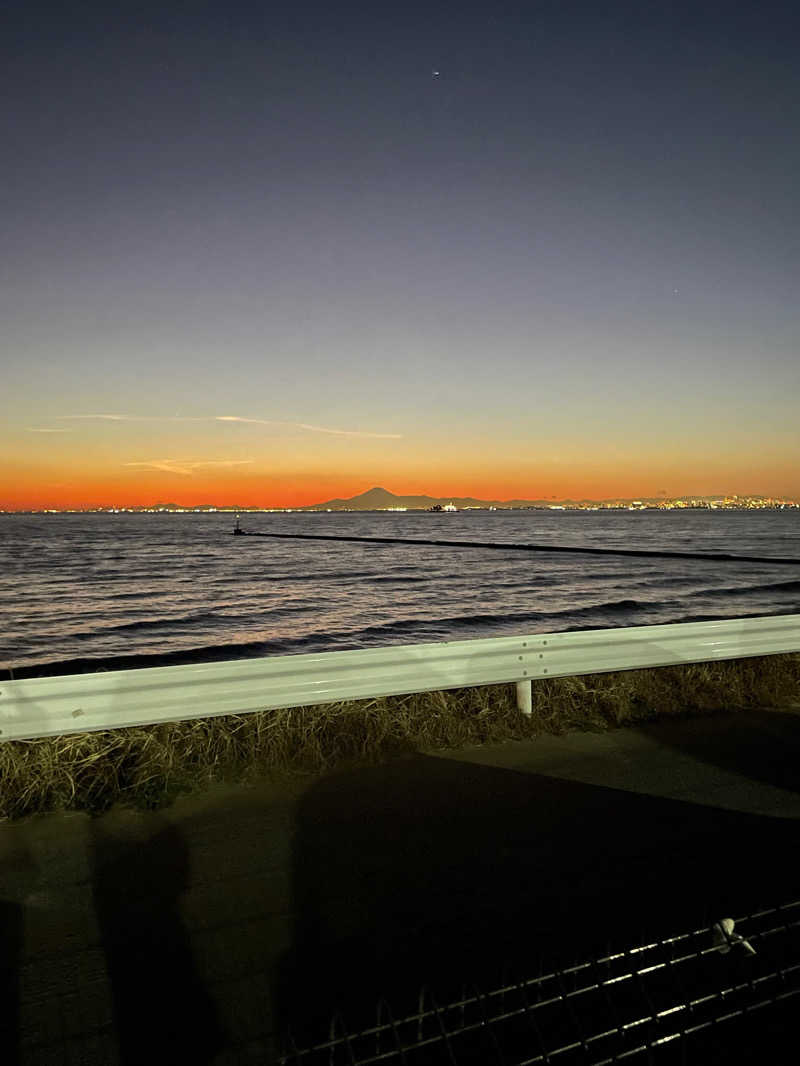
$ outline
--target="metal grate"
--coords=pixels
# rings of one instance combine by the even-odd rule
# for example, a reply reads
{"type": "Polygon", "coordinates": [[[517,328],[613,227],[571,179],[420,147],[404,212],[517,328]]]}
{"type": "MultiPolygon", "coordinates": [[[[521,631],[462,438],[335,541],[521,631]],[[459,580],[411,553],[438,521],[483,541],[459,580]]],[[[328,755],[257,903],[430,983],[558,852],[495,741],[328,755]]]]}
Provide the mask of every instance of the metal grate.
{"type": "MultiPolygon", "coordinates": [[[[685,1061],[686,1044],[712,1036],[715,1046],[776,1034],[800,990],[800,900],[751,914],[734,922],[728,920],[567,967],[505,984],[489,991],[466,987],[460,998],[439,1004],[432,990],[423,987],[416,1011],[395,1019],[386,1001],[378,1003],[376,1025],[351,1032],[340,1015],[332,1020],[328,1039],[302,1049],[291,1042],[280,1061],[284,1066],[363,1066],[374,1063],[428,1066],[480,1063],[507,1066],[586,1063],[598,1066],[619,1062],[685,1061]]],[[[716,1061],[706,1052],[703,1062],[716,1061]]]]}

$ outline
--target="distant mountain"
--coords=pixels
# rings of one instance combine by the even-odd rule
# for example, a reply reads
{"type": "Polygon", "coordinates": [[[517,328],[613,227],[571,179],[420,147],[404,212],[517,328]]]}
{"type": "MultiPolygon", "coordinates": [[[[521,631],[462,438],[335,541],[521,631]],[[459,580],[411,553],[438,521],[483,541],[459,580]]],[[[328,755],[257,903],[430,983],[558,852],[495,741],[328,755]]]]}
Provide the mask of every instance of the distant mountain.
{"type": "Polygon", "coordinates": [[[333,510],[376,510],[394,507],[405,507],[411,509],[426,509],[438,504],[443,505],[451,502],[458,508],[500,506],[511,507],[534,506],[547,506],[547,501],[516,500],[506,501],[451,497],[433,497],[425,495],[409,496],[396,495],[381,487],[373,487],[365,492],[348,499],[337,498],[303,508],[302,510],[328,509],[333,510]]]}
{"type": "MultiPolygon", "coordinates": [[[[463,498],[451,496],[433,497],[425,495],[409,496],[396,495],[381,487],[374,487],[349,499],[338,498],[294,510],[377,510],[391,508],[426,509],[438,504],[443,506],[451,501],[459,509],[472,507],[483,508],[494,506],[501,508],[512,508],[565,506],[569,507],[605,504],[618,507],[633,503],[655,505],[663,503],[664,496],[650,497],[644,495],[634,498],[623,498],[619,497],[600,499],[587,498],[535,499],[486,500],[469,497],[463,498]]],[[[723,499],[724,494],[709,495],[690,494],[675,499],[690,498],[700,503],[723,499]]]]}

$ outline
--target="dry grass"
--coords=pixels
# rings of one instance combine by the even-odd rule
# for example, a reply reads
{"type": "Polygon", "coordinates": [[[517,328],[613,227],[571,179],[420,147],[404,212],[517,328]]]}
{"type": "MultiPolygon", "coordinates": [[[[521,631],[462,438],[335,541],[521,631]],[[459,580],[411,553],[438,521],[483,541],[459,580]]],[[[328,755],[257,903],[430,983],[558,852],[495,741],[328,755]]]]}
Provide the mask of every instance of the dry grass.
{"type": "Polygon", "coordinates": [[[345,765],[380,762],[407,753],[526,738],[575,729],[602,730],[667,715],[730,712],[740,708],[800,706],[800,653],[723,662],[535,681],[532,716],[518,713],[513,685],[411,695],[264,712],[29,741],[8,741],[0,744],[0,818],[16,818],[35,812],[71,809],[102,811],[118,801],[141,807],[163,806],[180,793],[198,790],[215,781],[245,780],[264,774],[316,774],[345,765]]]}

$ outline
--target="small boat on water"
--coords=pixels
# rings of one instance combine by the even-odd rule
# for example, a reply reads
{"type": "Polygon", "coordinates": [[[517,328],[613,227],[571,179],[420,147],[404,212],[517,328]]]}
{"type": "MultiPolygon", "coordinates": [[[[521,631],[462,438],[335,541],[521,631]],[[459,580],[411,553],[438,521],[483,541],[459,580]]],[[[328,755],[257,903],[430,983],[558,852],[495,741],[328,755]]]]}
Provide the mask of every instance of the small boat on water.
{"type": "Polygon", "coordinates": [[[441,513],[446,512],[457,512],[458,508],[451,502],[443,506],[439,504],[434,505],[428,510],[431,512],[441,513]]]}

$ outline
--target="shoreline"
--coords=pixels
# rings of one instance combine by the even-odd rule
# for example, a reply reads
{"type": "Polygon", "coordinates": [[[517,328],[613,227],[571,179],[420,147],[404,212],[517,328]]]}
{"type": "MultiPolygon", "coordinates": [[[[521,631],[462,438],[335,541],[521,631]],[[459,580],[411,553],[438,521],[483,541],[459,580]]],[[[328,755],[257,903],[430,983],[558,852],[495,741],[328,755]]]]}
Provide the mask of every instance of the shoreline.
{"type": "MultiPolygon", "coordinates": [[[[70,676],[77,674],[176,666],[228,661],[237,662],[276,656],[329,653],[398,646],[393,642],[361,643],[357,641],[334,646],[322,646],[314,640],[287,638],[281,641],[258,641],[208,645],[192,648],[150,653],[142,652],[102,657],[84,656],[13,665],[0,665],[0,681],[31,679],[39,677],[70,676]]],[[[781,610],[729,615],[696,614],[667,619],[652,624],[663,625],[754,618],[780,617],[790,612],[781,610]]],[[[628,627],[590,626],[573,626],[557,629],[527,630],[523,633],[487,632],[475,635],[474,639],[520,635],[557,633],[592,632],[614,628],[628,627]]],[[[403,645],[428,644],[471,639],[462,635],[455,635],[438,641],[427,639],[402,641],[403,645]]]]}
{"type": "MultiPolygon", "coordinates": [[[[648,499],[586,500],[511,504],[486,501],[479,504],[463,503],[455,509],[459,512],[516,512],[527,511],[604,512],[703,511],[708,510],[738,512],[800,510],[800,503],[792,499],[744,497],[751,502],[726,502],[724,498],[718,496],[692,502],[664,501],[648,499]]],[[[432,511],[428,504],[378,507],[328,507],[317,505],[290,507],[169,506],[135,506],[80,508],[0,509],[0,515],[29,516],[60,515],[177,514],[231,515],[248,514],[374,514],[402,513],[421,514],[432,511]]],[[[444,502],[447,497],[431,498],[432,503],[444,502]]]]}

